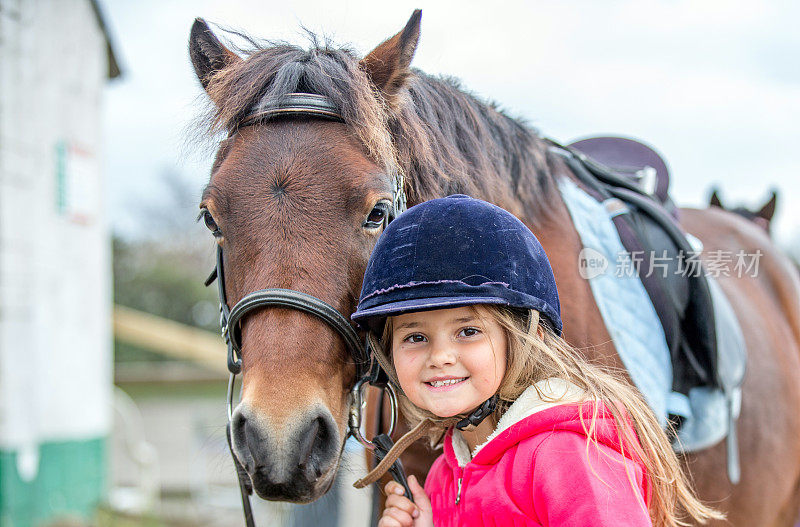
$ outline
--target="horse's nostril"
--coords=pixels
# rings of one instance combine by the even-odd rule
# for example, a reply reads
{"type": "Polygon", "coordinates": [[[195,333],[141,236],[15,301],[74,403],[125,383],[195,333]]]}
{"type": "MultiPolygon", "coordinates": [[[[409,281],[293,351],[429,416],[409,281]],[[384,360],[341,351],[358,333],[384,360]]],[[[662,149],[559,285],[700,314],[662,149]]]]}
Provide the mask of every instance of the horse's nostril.
{"type": "Polygon", "coordinates": [[[246,423],[246,418],[240,412],[236,412],[232,418],[232,424],[233,428],[232,432],[236,435],[241,434],[243,430],[246,423]]]}
{"type": "Polygon", "coordinates": [[[252,471],[254,464],[253,457],[255,453],[252,447],[252,426],[248,426],[247,418],[240,412],[235,412],[231,421],[231,438],[233,445],[237,446],[237,457],[244,468],[248,472],[252,471]]]}
{"type": "Polygon", "coordinates": [[[300,443],[298,463],[301,468],[306,466],[313,451],[314,444],[316,443],[318,433],[320,426],[320,422],[318,418],[313,420],[309,428],[301,438],[300,443]]]}
{"type": "Polygon", "coordinates": [[[322,460],[326,457],[326,453],[331,449],[332,433],[331,425],[323,416],[319,416],[309,423],[309,425],[299,438],[298,459],[298,465],[303,470],[307,470],[317,478],[324,472],[323,467],[324,463],[322,460]]]}

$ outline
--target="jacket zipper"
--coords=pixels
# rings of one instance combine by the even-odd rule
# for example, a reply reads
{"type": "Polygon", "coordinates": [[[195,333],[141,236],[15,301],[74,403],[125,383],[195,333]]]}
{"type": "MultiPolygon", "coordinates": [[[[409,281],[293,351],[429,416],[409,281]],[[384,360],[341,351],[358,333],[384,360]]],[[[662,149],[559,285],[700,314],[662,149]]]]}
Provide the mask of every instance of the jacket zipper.
{"type": "Polygon", "coordinates": [[[457,506],[459,503],[461,498],[462,484],[462,477],[459,477],[457,481],[457,493],[455,503],[457,506]]]}

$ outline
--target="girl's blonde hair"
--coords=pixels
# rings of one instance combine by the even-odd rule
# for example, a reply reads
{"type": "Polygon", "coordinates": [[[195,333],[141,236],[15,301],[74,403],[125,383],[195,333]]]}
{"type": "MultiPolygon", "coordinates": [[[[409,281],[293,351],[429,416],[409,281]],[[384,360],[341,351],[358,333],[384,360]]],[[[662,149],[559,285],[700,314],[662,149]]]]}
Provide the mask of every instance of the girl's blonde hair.
{"type": "MultiPolygon", "coordinates": [[[[674,527],[706,522],[710,519],[724,519],[724,515],[700,502],[694,493],[665,434],[655,416],[634,387],[617,375],[590,362],[564,340],[553,332],[546,323],[540,324],[538,311],[512,309],[500,306],[471,306],[478,317],[491,316],[506,332],[508,343],[506,372],[498,389],[499,401],[494,416],[497,420],[522,392],[539,381],[554,377],[568,381],[582,389],[587,400],[601,401],[614,418],[623,455],[626,449],[644,465],[649,482],[649,514],[655,527],[674,527]]],[[[425,419],[442,420],[430,412],[414,405],[405,395],[399,385],[391,357],[392,323],[390,317],[386,323],[377,354],[382,365],[398,388],[401,411],[412,427],[425,419]]],[[[581,418],[586,434],[590,441],[596,442],[595,424],[600,405],[594,405],[593,414],[588,422],[581,418]]],[[[431,431],[430,438],[433,444],[439,442],[445,430],[440,427],[431,431]]],[[[554,401],[551,397],[537,389],[542,400],[554,401]]],[[[629,473],[629,479],[634,486],[634,480],[629,473]]]]}

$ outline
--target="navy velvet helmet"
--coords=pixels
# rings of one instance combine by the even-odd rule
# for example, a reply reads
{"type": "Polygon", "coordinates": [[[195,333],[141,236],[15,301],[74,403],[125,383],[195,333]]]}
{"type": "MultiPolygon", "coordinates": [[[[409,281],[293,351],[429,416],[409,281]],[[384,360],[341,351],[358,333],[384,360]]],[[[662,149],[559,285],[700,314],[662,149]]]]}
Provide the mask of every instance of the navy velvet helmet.
{"type": "Polygon", "coordinates": [[[454,195],[428,201],[410,208],[390,223],[376,244],[367,266],[357,311],[351,316],[353,320],[366,328],[377,329],[374,324],[388,316],[411,312],[479,304],[491,304],[537,310],[556,334],[560,335],[562,330],[559,299],[553,273],[545,252],[534,234],[512,214],[490,203],[463,195],[454,195]]]}

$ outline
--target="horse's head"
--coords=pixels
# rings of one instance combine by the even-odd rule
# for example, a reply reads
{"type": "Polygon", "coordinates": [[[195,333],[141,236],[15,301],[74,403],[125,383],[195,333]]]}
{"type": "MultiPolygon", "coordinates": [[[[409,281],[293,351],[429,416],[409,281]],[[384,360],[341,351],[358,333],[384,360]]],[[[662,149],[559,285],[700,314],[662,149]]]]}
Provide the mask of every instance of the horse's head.
{"type": "MultiPolygon", "coordinates": [[[[420,12],[415,12],[404,29],[359,61],[350,51],[315,45],[309,52],[286,44],[260,48],[243,58],[224,47],[200,18],[191,29],[189,48],[194,68],[213,105],[212,128],[229,133],[219,148],[201,204],[205,222],[223,249],[226,295],[230,307],[251,291],[278,287],[307,293],[325,301],[347,317],[355,310],[367,260],[390,209],[398,170],[387,124],[387,113],[398,103],[419,35],[420,12]],[[295,91],[325,95],[337,105],[345,123],[293,115],[245,126],[243,120],[263,100],[275,100],[295,91]]],[[[347,434],[348,392],[355,380],[356,368],[343,340],[321,319],[294,309],[268,307],[250,313],[240,322],[243,383],[241,399],[233,414],[232,437],[235,454],[250,476],[256,492],[264,499],[309,502],[324,494],[332,484],[347,434]]]]}
{"type": "Polygon", "coordinates": [[[757,210],[752,210],[742,206],[733,208],[724,206],[721,201],[716,187],[709,198],[709,205],[713,207],[718,207],[737,214],[755,223],[760,227],[769,233],[771,229],[771,222],[776,209],[777,199],[777,191],[773,190],[770,198],[762,207],[757,210]]]}

